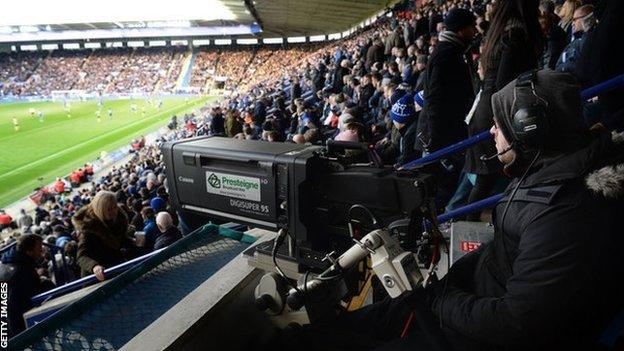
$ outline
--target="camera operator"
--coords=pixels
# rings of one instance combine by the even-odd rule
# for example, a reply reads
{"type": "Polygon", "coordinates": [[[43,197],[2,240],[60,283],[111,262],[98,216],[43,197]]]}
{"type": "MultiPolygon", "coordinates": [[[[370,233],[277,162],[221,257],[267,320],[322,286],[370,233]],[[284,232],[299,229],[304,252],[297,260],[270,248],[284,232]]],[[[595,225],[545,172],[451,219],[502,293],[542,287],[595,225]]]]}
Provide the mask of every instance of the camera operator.
{"type": "Polygon", "coordinates": [[[288,336],[302,345],[323,344],[322,349],[431,350],[590,350],[597,349],[599,336],[621,308],[623,262],[621,232],[624,222],[624,136],[601,132],[589,133],[582,120],[579,89],[571,75],[551,71],[524,73],[492,96],[495,125],[491,129],[498,153],[494,155],[503,163],[505,172],[513,179],[494,211],[495,240],[458,260],[443,279],[434,282],[425,289],[393,300],[388,299],[351,313],[346,313],[306,332],[294,332],[288,336]]]}

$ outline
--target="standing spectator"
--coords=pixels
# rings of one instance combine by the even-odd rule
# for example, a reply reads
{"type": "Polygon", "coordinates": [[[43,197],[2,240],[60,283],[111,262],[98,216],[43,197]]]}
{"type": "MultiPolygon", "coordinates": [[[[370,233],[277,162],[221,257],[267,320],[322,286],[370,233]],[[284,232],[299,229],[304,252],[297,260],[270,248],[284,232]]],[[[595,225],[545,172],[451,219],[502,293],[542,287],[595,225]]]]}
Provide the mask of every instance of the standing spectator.
{"type": "MultiPolygon", "coordinates": [[[[491,96],[523,72],[537,68],[542,46],[541,30],[537,20],[538,8],[538,1],[516,0],[506,0],[498,3],[485,41],[481,63],[484,75],[482,91],[474,113],[469,119],[468,130],[471,137],[491,127],[494,122],[491,101],[491,96]]],[[[468,173],[477,175],[475,183],[468,199],[468,204],[489,196],[501,174],[501,164],[497,159],[485,163],[480,160],[480,156],[496,154],[496,150],[493,139],[480,143],[467,150],[464,171],[468,173]]],[[[476,212],[468,216],[469,220],[479,220],[480,213],[476,212]]]]}
{"type": "Polygon", "coordinates": [[[224,123],[226,136],[231,138],[238,134],[242,132],[242,125],[235,114],[234,115],[234,111],[231,110],[226,113],[225,121],[224,123]]]}
{"type": "Polygon", "coordinates": [[[375,37],[373,41],[373,45],[369,48],[366,54],[366,58],[365,65],[369,71],[373,64],[377,62],[383,62],[384,58],[384,47],[382,42],[379,37],[375,37]]]}
{"type": "Polygon", "coordinates": [[[155,250],[166,247],[170,245],[176,241],[182,238],[182,235],[178,229],[173,224],[173,220],[170,214],[166,212],[160,212],[156,217],[156,223],[161,233],[156,240],[154,247],[154,251],[155,250]]]}
{"type": "Polygon", "coordinates": [[[291,80],[290,95],[291,101],[293,101],[301,97],[302,93],[302,89],[300,84],[300,80],[298,76],[294,76],[291,80]]]}
{"type": "MultiPolygon", "coordinates": [[[[426,103],[418,119],[417,140],[420,144],[420,149],[427,153],[432,152],[466,138],[467,131],[464,119],[474,99],[474,91],[470,69],[463,54],[476,33],[474,14],[466,10],[457,8],[450,11],[445,20],[445,27],[448,29],[440,34],[440,41],[429,59],[425,73],[424,90],[424,99],[426,103]]],[[[438,204],[442,206],[451,196],[455,189],[460,173],[462,160],[456,159],[446,162],[445,168],[450,174],[441,175],[438,190],[439,197],[438,204]]],[[[445,172],[440,167],[439,172],[445,172]]]]}
{"type": "Polygon", "coordinates": [[[32,307],[31,298],[39,293],[43,292],[44,286],[36,270],[36,262],[42,258],[43,249],[41,237],[33,234],[28,234],[18,237],[16,246],[11,249],[2,257],[2,262],[0,265],[0,281],[8,283],[8,312],[9,317],[8,334],[9,338],[14,336],[23,331],[26,327],[22,315],[32,307]]]}
{"type": "MultiPolygon", "coordinates": [[[[585,37],[581,55],[576,66],[576,72],[583,89],[599,84],[624,72],[624,34],[624,1],[608,1],[598,25],[585,37]]],[[[624,87],[620,87],[598,95],[599,104],[604,114],[599,121],[609,129],[624,130],[624,93],[624,87]]]]}
{"type": "Polygon", "coordinates": [[[212,117],[210,123],[210,131],[212,135],[217,136],[223,136],[225,135],[225,131],[224,120],[223,115],[221,111],[221,108],[217,106],[217,107],[213,108],[212,113],[212,117]]]}
{"type": "Polygon", "coordinates": [[[546,40],[546,44],[544,53],[542,58],[541,68],[555,69],[557,61],[561,53],[564,49],[567,43],[567,35],[557,23],[558,17],[552,13],[552,16],[548,15],[540,15],[539,21],[543,36],[546,40]]]}
{"type": "Polygon", "coordinates": [[[72,219],[79,236],[77,258],[82,277],[93,274],[101,281],[105,280],[104,269],[112,267],[125,261],[132,250],[133,244],[132,239],[127,235],[128,223],[124,213],[117,204],[114,192],[100,191],[95,196],[90,203],[79,210],[72,219]]]}
{"type": "Polygon", "coordinates": [[[346,58],[340,62],[338,67],[336,67],[334,71],[332,85],[333,83],[333,92],[337,94],[341,93],[343,89],[344,85],[344,77],[350,74],[349,66],[349,62],[346,58]]]}

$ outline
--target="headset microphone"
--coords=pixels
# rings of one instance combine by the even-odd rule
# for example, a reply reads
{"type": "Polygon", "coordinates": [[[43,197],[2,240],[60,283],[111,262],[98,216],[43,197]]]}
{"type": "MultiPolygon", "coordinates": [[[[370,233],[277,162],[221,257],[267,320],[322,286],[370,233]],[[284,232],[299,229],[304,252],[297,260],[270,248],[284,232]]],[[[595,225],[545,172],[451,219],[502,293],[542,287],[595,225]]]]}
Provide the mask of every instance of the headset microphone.
{"type": "Polygon", "coordinates": [[[502,151],[490,156],[483,155],[480,157],[480,161],[483,162],[487,162],[492,160],[512,150],[513,146],[513,144],[507,148],[502,151]]]}

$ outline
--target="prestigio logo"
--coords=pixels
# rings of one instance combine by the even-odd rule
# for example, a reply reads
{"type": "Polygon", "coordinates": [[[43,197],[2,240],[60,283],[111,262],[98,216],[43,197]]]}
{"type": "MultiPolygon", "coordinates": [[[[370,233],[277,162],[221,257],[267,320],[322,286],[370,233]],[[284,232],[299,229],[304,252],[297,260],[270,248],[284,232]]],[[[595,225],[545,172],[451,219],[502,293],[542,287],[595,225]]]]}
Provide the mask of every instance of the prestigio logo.
{"type": "Polygon", "coordinates": [[[209,185],[215,188],[221,188],[221,182],[218,176],[217,176],[213,173],[209,176],[208,181],[209,185]]]}

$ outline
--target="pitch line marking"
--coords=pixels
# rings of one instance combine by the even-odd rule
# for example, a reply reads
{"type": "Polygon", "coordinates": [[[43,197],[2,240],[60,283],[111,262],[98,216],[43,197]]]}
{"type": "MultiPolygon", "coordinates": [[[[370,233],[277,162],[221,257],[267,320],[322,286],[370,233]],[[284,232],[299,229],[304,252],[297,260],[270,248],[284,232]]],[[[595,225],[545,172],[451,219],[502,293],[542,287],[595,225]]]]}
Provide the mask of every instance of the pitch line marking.
{"type": "MultiPolygon", "coordinates": [[[[145,121],[146,120],[142,119],[120,128],[115,129],[99,136],[85,141],[63,150],[47,156],[38,160],[24,165],[4,174],[0,175],[0,179],[2,179],[19,172],[25,169],[41,163],[50,159],[53,159],[83,146],[92,142],[100,139],[112,134],[131,127],[145,121]]],[[[165,114],[173,110],[183,106],[178,106],[162,111],[161,114],[165,114]]],[[[197,104],[196,102],[189,107],[191,107],[197,104]]]]}

